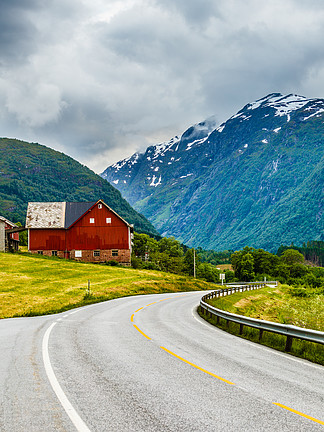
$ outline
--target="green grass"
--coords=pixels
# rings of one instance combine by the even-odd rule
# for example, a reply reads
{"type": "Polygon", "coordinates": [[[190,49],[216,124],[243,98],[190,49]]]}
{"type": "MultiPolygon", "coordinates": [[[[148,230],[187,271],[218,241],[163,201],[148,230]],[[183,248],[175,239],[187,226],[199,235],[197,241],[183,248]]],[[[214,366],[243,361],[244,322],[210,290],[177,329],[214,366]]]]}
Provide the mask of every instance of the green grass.
{"type": "MultiPolygon", "coordinates": [[[[285,350],[286,337],[278,334],[268,332],[264,332],[260,341],[259,337],[259,330],[244,325],[242,335],[239,334],[239,324],[232,322],[228,322],[220,317],[219,323],[216,322],[216,318],[212,318],[202,314],[199,309],[199,315],[212,324],[225,331],[236,336],[238,336],[256,343],[259,343],[282,352],[286,351],[285,350]]],[[[305,359],[318,364],[324,365],[324,350],[323,345],[297,339],[293,339],[292,348],[289,354],[305,359]]]]}
{"type": "Polygon", "coordinates": [[[187,291],[211,289],[212,285],[197,279],[149,270],[135,270],[130,268],[114,267],[98,264],[82,263],[50,257],[25,253],[10,254],[6,253],[0,253],[0,318],[43,315],[60,312],[77,307],[97,302],[130,295],[187,291]],[[87,292],[89,278],[91,292],[87,292]]]}
{"type": "MultiPolygon", "coordinates": [[[[220,309],[234,313],[260,319],[286,324],[290,324],[320,331],[324,331],[324,295],[323,288],[312,289],[298,288],[294,288],[286,285],[282,285],[276,288],[264,288],[251,292],[237,293],[217,299],[208,300],[208,303],[220,309]]],[[[220,319],[218,324],[215,317],[207,317],[201,314],[205,319],[220,328],[233,334],[270,347],[282,351],[285,349],[286,337],[268,332],[264,332],[260,341],[259,337],[259,330],[244,326],[242,335],[238,334],[240,329],[239,324],[220,319]]],[[[324,346],[322,345],[300,340],[294,338],[290,353],[296,356],[324,365],[324,346]]]]}
{"type": "Polygon", "coordinates": [[[277,288],[271,288],[267,287],[254,291],[239,293],[217,299],[210,300],[210,304],[220,309],[226,310],[230,312],[259,319],[267,320],[284,324],[291,324],[300,327],[312,329],[320,331],[324,331],[324,287],[318,288],[296,288],[285,285],[279,285],[277,288]]]}

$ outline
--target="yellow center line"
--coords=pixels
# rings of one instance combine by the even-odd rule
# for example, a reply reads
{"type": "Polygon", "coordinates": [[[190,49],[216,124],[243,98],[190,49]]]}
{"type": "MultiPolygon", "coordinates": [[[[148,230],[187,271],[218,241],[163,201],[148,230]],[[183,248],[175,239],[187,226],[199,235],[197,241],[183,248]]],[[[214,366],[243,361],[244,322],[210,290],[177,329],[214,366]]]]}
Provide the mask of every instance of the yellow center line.
{"type": "Polygon", "coordinates": [[[134,324],[133,325],[137,331],[141,333],[143,336],[149,340],[150,340],[152,339],[148,336],[134,324]]]}
{"type": "Polygon", "coordinates": [[[273,404],[278,406],[282,408],[292,412],[296,414],[306,418],[322,425],[324,425],[324,422],[298,411],[288,407],[279,403],[273,403],[273,404]]]}
{"type": "MultiPolygon", "coordinates": [[[[223,378],[191,362],[176,354],[164,347],[160,346],[161,349],[178,359],[197,369],[226,383],[232,385],[236,384],[223,378]]],[[[282,404],[273,402],[273,404],[298,415],[308,419],[319,424],[324,425],[324,421],[319,420],[308,415],[288,407],[282,404]]],[[[138,312],[144,308],[152,305],[158,302],[153,302],[136,310],[131,316],[131,322],[134,322],[134,313],[138,312]]],[[[151,338],[144,333],[140,328],[133,323],[134,328],[146,338],[146,339],[151,340],[151,338]]],[[[173,298],[166,298],[158,301],[162,302],[173,298]]],[[[179,297],[181,296],[176,296],[179,297]]]]}
{"type": "Polygon", "coordinates": [[[161,349],[165,351],[171,355],[184,362],[201,371],[218,379],[226,383],[231,385],[235,385],[235,384],[219,376],[200,367],[196,365],[181,357],[164,347],[160,346],[161,349]]]}

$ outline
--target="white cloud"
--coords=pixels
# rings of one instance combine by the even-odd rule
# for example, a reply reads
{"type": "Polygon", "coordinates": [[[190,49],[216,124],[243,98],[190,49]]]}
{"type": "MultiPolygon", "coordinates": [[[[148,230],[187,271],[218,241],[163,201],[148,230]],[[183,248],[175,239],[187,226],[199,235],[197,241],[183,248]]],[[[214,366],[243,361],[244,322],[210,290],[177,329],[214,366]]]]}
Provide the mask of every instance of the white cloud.
{"type": "Polygon", "coordinates": [[[233,114],[244,105],[271,92],[298,93],[311,97],[322,97],[324,92],[323,35],[324,9],[321,1],[311,0],[306,3],[299,0],[240,1],[236,0],[112,0],[108,2],[103,0],[51,0],[44,6],[40,0],[14,0],[10,2],[1,2],[2,12],[0,20],[0,119],[1,135],[40,142],[65,152],[97,171],[101,171],[109,164],[157,141],[167,140],[187,127],[214,114],[221,122],[233,114]]]}

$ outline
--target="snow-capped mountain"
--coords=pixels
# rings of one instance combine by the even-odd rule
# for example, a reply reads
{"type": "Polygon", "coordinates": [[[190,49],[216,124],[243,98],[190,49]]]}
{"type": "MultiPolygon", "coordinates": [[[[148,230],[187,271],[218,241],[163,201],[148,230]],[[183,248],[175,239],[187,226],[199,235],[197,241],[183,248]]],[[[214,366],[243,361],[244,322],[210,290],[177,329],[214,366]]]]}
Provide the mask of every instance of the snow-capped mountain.
{"type": "Polygon", "coordinates": [[[176,136],[169,141],[148,147],[145,153],[136,153],[130,157],[114,164],[107,168],[101,175],[104,178],[115,185],[119,190],[128,189],[128,185],[133,179],[139,168],[143,168],[143,162],[147,165],[146,182],[150,187],[156,187],[160,185],[162,180],[160,171],[161,165],[166,162],[169,166],[178,161],[175,156],[183,151],[188,151],[194,146],[198,146],[203,143],[208,136],[216,127],[216,121],[214,117],[210,118],[191,127],[183,133],[181,137],[176,136]],[[113,173],[117,175],[115,177],[113,173]]]}
{"type": "Polygon", "coordinates": [[[179,137],[174,137],[170,141],[147,148],[146,153],[138,153],[107,168],[101,175],[119,189],[123,195],[135,208],[146,216],[163,235],[172,235],[189,245],[220,249],[243,247],[247,244],[272,250],[282,243],[300,242],[319,239],[323,234],[323,206],[324,100],[289,94],[272,93],[246,106],[219,126],[214,117],[190,127],[179,137]]]}

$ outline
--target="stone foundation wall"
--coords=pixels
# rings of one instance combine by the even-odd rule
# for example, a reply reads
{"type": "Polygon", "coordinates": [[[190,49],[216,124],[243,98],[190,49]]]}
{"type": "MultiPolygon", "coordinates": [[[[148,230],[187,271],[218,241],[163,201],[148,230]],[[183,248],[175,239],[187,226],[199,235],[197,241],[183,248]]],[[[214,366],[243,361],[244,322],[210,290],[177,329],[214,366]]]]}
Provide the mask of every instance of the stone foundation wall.
{"type": "MultiPolygon", "coordinates": [[[[94,251],[92,250],[85,250],[77,251],[73,250],[68,252],[61,251],[57,251],[57,257],[64,258],[73,259],[77,261],[90,262],[100,262],[115,261],[122,265],[131,266],[131,253],[129,249],[120,249],[118,250],[98,250],[99,256],[95,256],[94,251]],[[117,256],[113,255],[113,252],[118,254],[117,256]]],[[[42,250],[42,254],[46,256],[52,256],[52,250],[42,250]]],[[[37,251],[29,251],[32,253],[40,253],[37,251]]]]}
{"type": "Polygon", "coordinates": [[[115,261],[121,264],[126,265],[130,265],[131,261],[131,255],[130,250],[126,249],[118,249],[118,256],[113,256],[113,250],[102,250],[98,251],[100,255],[95,257],[94,252],[95,251],[83,250],[81,252],[82,257],[76,256],[79,251],[70,251],[70,258],[78,261],[93,262],[100,262],[115,261]]]}

